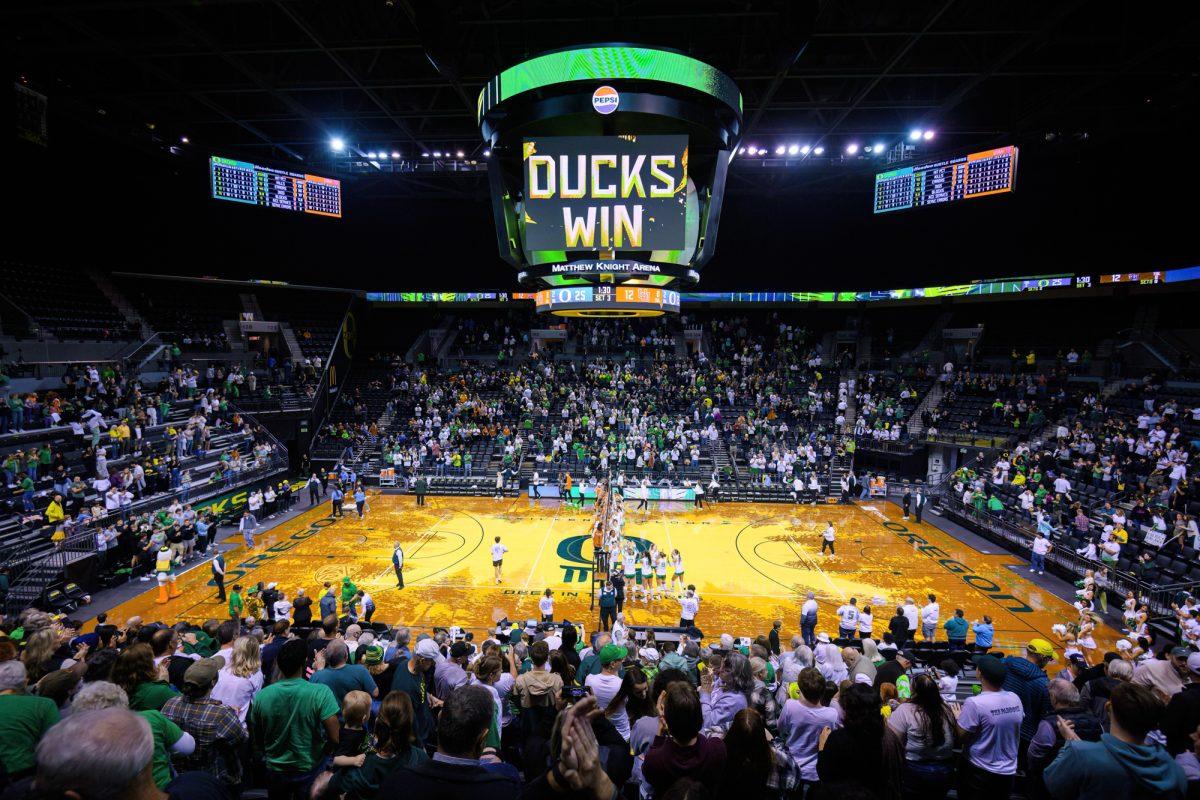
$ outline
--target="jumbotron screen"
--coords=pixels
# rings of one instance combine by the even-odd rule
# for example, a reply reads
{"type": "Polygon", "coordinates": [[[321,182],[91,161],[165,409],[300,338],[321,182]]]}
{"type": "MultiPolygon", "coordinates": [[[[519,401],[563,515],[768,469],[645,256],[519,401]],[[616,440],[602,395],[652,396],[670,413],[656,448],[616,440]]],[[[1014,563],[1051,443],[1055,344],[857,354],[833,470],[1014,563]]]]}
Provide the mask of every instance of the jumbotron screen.
{"type": "Polygon", "coordinates": [[[679,135],[627,135],[621,136],[540,137],[523,141],[524,191],[524,240],[527,251],[666,251],[683,249],[686,239],[688,137],[679,135]]]}
{"type": "Polygon", "coordinates": [[[1016,146],[1007,146],[950,159],[878,173],[875,178],[874,199],[874,214],[882,213],[922,206],[941,204],[1013,191],[1015,187],[1018,150],[1016,146]]]}
{"type": "Polygon", "coordinates": [[[223,200],[336,218],[342,217],[342,197],[340,181],[315,175],[287,171],[223,157],[213,156],[210,160],[210,183],[213,198],[223,200]]]}

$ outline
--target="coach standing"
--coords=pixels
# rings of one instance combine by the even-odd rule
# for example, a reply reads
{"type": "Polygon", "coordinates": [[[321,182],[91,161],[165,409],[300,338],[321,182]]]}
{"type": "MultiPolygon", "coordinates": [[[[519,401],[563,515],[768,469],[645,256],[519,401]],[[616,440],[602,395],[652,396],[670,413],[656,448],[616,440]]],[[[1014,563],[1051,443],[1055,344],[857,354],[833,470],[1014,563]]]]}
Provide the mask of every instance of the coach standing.
{"type": "Polygon", "coordinates": [[[307,485],[310,507],[318,503],[321,492],[321,483],[316,474],[312,473],[307,485]]]}
{"type": "Polygon", "coordinates": [[[404,589],[403,571],[404,559],[404,553],[400,544],[397,542],[394,547],[392,561],[398,584],[396,588],[404,589]]]}

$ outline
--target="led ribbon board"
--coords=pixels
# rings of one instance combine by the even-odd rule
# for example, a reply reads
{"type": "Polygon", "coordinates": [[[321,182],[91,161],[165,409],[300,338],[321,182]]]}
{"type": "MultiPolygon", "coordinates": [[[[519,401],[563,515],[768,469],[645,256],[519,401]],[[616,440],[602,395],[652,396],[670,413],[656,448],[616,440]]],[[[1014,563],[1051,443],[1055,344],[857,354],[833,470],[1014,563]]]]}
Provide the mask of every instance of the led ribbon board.
{"type": "Polygon", "coordinates": [[[679,313],[680,292],[658,288],[599,285],[542,290],[533,294],[537,312],[549,312],[562,316],[602,317],[657,316],[666,311],[679,313]]]}
{"type": "Polygon", "coordinates": [[[742,101],[740,93],[731,78],[715,68],[698,60],[676,52],[646,47],[616,46],[599,46],[559,51],[540,55],[505,70],[491,80],[480,93],[477,104],[477,118],[481,122],[484,116],[493,106],[521,94],[557,84],[580,81],[631,79],[673,84],[704,93],[719,100],[741,115],[742,101]]]}
{"type": "Polygon", "coordinates": [[[315,175],[287,171],[222,157],[212,156],[210,160],[210,183],[213,198],[222,200],[269,207],[284,210],[338,218],[342,217],[342,198],[340,181],[315,175]]]}
{"type": "Polygon", "coordinates": [[[969,154],[957,158],[897,169],[876,174],[873,209],[875,214],[912,208],[918,206],[935,205],[1001,193],[1013,192],[1015,185],[1018,150],[1016,146],[1008,146],[969,154]]]}

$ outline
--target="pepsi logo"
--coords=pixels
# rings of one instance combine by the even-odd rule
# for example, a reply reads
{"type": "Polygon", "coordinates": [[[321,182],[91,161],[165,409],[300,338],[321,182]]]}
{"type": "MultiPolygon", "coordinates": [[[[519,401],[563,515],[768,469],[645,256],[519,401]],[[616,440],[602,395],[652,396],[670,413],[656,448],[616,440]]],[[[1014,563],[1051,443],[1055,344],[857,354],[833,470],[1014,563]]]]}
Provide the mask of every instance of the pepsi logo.
{"type": "Polygon", "coordinates": [[[592,98],[592,104],[594,109],[599,113],[605,115],[610,114],[616,111],[619,104],[619,93],[613,87],[605,85],[597,88],[593,93],[592,98]]]}

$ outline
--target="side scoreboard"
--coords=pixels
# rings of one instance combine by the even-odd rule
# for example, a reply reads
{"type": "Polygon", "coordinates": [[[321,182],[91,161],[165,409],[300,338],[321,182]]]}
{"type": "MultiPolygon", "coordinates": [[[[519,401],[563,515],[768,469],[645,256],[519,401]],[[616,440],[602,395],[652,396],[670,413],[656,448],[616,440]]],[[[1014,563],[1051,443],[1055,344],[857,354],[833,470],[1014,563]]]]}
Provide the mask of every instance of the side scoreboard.
{"type": "Polygon", "coordinates": [[[343,211],[341,184],[338,180],[314,175],[292,172],[227,158],[212,156],[210,160],[210,182],[212,198],[322,216],[341,218],[343,211]]]}
{"type": "Polygon", "coordinates": [[[874,194],[874,214],[903,210],[919,206],[936,205],[1013,191],[1015,186],[1018,150],[1017,146],[1007,146],[946,160],[898,169],[876,174],[874,194]]]}

